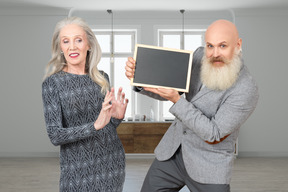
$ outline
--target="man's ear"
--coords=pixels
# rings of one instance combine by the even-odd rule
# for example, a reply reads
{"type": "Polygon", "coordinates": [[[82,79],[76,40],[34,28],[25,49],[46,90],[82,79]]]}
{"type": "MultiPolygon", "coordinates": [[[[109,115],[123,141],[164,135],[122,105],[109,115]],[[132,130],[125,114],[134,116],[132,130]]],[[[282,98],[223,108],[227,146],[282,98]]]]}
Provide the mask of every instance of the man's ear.
{"type": "Polygon", "coordinates": [[[242,50],[242,39],[240,37],[237,42],[237,48],[240,50],[242,50]]]}

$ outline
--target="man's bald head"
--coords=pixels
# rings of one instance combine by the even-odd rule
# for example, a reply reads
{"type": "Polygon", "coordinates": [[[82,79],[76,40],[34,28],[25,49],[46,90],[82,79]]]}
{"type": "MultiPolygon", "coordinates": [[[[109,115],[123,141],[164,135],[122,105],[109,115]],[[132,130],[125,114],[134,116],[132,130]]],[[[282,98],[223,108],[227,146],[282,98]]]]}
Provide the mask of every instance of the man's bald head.
{"type": "Polygon", "coordinates": [[[207,28],[207,30],[205,34],[205,38],[208,39],[212,36],[220,41],[221,40],[230,39],[234,42],[236,43],[239,38],[238,30],[237,29],[235,25],[231,22],[227,20],[218,20],[214,22],[207,28]]]}
{"type": "MultiPolygon", "coordinates": [[[[206,54],[207,58],[221,58],[229,60],[231,60],[234,54],[235,50],[238,51],[241,49],[242,41],[239,37],[238,31],[235,25],[231,22],[227,20],[218,20],[214,22],[207,28],[205,35],[206,47],[206,54]]],[[[218,61],[214,62],[215,66],[219,66],[219,67],[223,66],[223,62],[216,62],[218,61]]]]}

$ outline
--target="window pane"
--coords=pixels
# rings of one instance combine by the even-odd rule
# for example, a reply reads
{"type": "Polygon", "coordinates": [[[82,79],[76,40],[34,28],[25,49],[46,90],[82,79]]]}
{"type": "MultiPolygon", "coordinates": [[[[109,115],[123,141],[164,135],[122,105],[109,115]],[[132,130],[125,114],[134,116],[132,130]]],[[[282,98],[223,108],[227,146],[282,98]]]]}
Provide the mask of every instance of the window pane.
{"type": "Polygon", "coordinates": [[[171,48],[180,49],[180,35],[163,35],[163,47],[171,48]]]}
{"type": "Polygon", "coordinates": [[[132,46],[131,48],[132,43],[131,42],[132,38],[131,40],[131,35],[115,35],[114,44],[115,44],[114,49],[115,53],[128,53],[132,52],[132,46]]]}
{"type": "MultiPolygon", "coordinates": [[[[163,47],[171,48],[180,49],[180,35],[163,35],[163,47]]],[[[173,103],[169,101],[163,101],[163,118],[166,119],[174,119],[174,117],[169,111],[169,110],[173,103]]]]}
{"type": "Polygon", "coordinates": [[[98,65],[98,70],[101,70],[108,74],[108,75],[110,79],[111,82],[110,71],[110,58],[104,57],[102,57],[99,64],[98,65]]]}
{"type": "Polygon", "coordinates": [[[168,119],[174,119],[174,117],[169,111],[169,110],[173,104],[173,102],[169,101],[163,101],[163,116],[165,120],[168,119]]]}
{"type": "MultiPolygon", "coordinates": [[[[185,45],[184,49],[187,50],[191,50],[195,51],[199,46],[202,46],[202,35],[185,35],[184,37],[185,45]]],[[[163,45],[164,47],[180,49],[181,40],[180,35],[163,35],[163,45]]],[[[174,104],[172,102],[168,101],[164,101],[163,104],[163,118],[166,119],[172,119],[176,118],[169,112],[170,107],[174,104]]]]}
{"type": "Polygon", "coordinates": [[[186,35],[184,36],[185,46],[185,50],[190,50],[195,51],[198,47],[202,46],[202,35],[186,35]]]}
{"type": "MultiPolygon", "coordinates": [[[[115,89],[115,94],[117,94],[119,87],[122,87],[125,94],[125,97],[129,99],[129,101],[131,101],[132,95],[131,95],[132,93],[131,88],[130,81],[125,75],[125,67],[127,59],[126,56],[124,59],[123,57],[121,58],[117,57],[119,58],[115,58],[114,70],[114,74],[115,82],[114,81],[115,89]]],[[[127,107],[125,117],[132,117],[131,104],[131,102],[130,102],[127,107]]]]}
{"type": "Polygon", "coordinates": [[[110,35],[96,35],[96,37],[98,41],[98,42],[100,45],[102,52],[103,53],[110,53],[110,35]]]}

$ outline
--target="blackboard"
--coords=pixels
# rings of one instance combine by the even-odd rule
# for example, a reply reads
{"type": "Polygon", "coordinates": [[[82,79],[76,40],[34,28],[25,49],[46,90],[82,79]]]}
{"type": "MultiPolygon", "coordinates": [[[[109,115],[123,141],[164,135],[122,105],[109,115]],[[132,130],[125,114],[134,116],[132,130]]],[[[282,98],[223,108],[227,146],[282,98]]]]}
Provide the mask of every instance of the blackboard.
{"type": "Polygon", "coordinates": [[[191,72],[193,55],[193,51],[180,50],[176,49],[172,49],[160,47],[144,45],[140,44],[136,44],[135,49],[134,58],[136,62],[135,67],[134,78],[131,79],[131,84],[134,86],[151,87],[158,88],[158,87],[171,88],[183,92],[188,92],[189,88],[191,72]]]}

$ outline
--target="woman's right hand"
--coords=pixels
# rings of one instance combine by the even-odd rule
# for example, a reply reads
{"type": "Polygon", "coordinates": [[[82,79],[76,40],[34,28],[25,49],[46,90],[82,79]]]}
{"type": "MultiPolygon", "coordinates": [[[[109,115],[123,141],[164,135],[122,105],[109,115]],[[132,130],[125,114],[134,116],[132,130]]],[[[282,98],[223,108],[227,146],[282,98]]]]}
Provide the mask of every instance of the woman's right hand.
{"type": "Polygon", "coordinates": [[[103,128],[110,122],[111,116],[111,109],[112,107],[111,102],[114,96],[112,92],[107,91],[106,96],[105,94],[104,102],[102,104],[102,108],[98,117],[94,124],[95,129],[98,130],[102,129],[103,128]]]}
{"type": "Polygon", "coordinates": [[[128,57],[128,59],[126,63],[125,70],[126,70],[125,74],[129,80],[134,77],[135,65],[135,61],[132,57],[128,57]]]}

